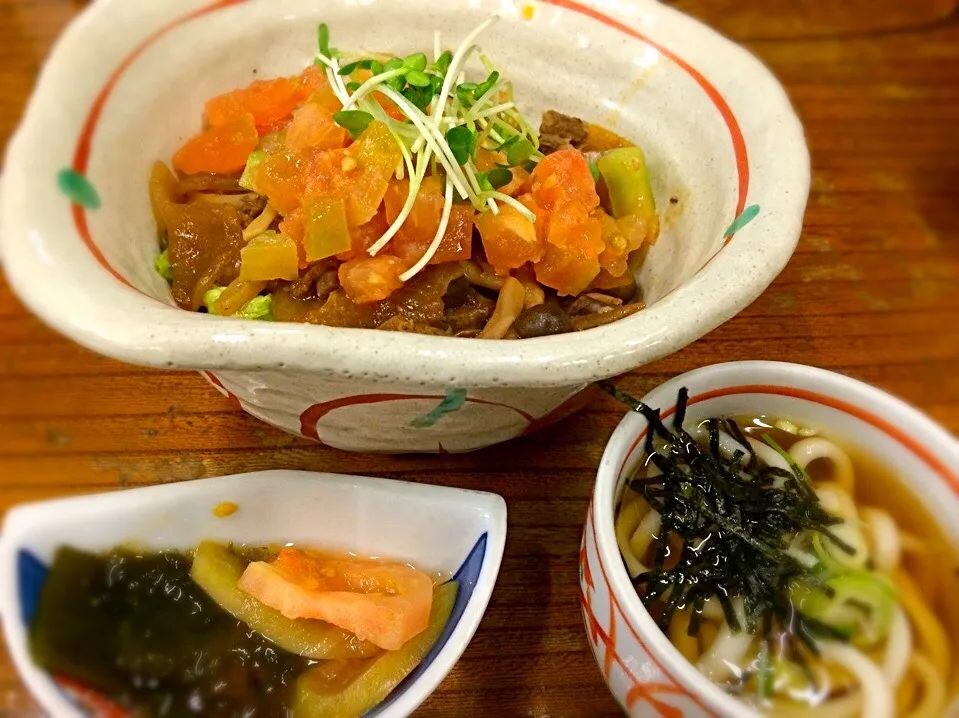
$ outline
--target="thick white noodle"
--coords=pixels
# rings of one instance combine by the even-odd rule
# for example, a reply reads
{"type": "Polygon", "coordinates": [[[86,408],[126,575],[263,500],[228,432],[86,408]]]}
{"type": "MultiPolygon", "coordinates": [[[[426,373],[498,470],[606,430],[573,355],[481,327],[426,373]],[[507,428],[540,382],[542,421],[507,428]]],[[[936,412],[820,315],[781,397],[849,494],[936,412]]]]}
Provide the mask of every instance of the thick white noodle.
{"type": "Polygon", "coordinates": [[[629,540],[629,546],[631,551],[639,563],[642,572],[646,572],[649,569],[642,563],[642,559],[649,547],[655,541],[660,530],[662,521],[661,516],[656,510],[651,509],[643,518],[629,540]]]}
{"type": "Polygon", "coordinates": [[[814,461],[818,459],[827,459],[832,463],[833,474],[829,479],[847,488],[853,486],[853,464],[848,454],[835,443],[819,437],[814,437],[798,441],[789,449],[789,453],[801,468],[806,469],[814,461]]]}
{"type": "Polygon", "coordinates": [[[871,660],[861,652],[849,645],[832,642],[822,643],[822,656],[846,667],[858,680],[863,700],[861,714],[862,718],[893,718],[895,709],[893,687],[887,683],[881,669],[871,660]]]}
{"type": "MultiPolygon", "coordinates": [[[[744,657],[752,644],[754,637],[745,630],[734,632],[725,620],[719,633],[707,651],[702,655],[697,663],[697,668],[712,681],[721,682],[731,675],[735,675],[741,670],[744,657]]],[[[745,615],[741,597],[733,600],[733,608],[741,625],[745,625],[745,615]]]]}
{"type": "Polygon", "coordinates": [[[900,564],[902,550],[902,543],[900,533],[895,521],[888,512],[877,508],[866,507],[859,512],[872,548],[872,558],[877,569],[884,573],[889,573],[900,564]]]}
{"type": "Polygon", "coordinates": [[[894,688],[898,686],[906,672],[913,647],[911,629],[907,618],[902,608],[897,608],[890,630],[883,657],[882,672],[887,682],[894,688]]]}

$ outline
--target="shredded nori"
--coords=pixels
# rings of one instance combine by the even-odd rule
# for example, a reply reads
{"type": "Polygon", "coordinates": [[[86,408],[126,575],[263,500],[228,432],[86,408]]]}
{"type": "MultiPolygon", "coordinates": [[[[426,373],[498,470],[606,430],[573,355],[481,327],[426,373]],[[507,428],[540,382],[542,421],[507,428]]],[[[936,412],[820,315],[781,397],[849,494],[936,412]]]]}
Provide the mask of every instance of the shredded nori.
{"type": "Polygon", "coordinates": [[[660,412],[630,397],[607,381],[600,386],[646,418],[649,426],[644,443],[649,462],[663,473],[649,478],[633,478],[628,486],[642,496],[663,517],[651,569],[634,579],[634,584],[649,612],[665,631],[676,611],[692,608],[688,632],[692,637],[699,632],[703,605],[708,598],[717,598],[732,629],[762,634],[766,640],[776,634],[796,639],[809,650],[818,654],[816,639],[847,640],[847,635],[804,613],[789,597],[797,581],[830,593],[814,569],[807,568],[786,551],[799,532],[821,532],[843,551],[853,551],[828,529],[839,521],[821,508],[818,498],[801,470],[788,471],[762,464],[752,452],[737,451],[731,459],[721,456],[718,433],[723,429],[747,449],[750,445],[742,429],[732,419],[709,418],[707,448],[703,448],[683,427],[689,390],[680,389],[671,429],[663,423],[660,412]],[[746,626],[741,626],[730,600],[739,597],[743,600],[746,626]],[[678,561],[674,555],[677,544],[681,544],[678,561]]]}

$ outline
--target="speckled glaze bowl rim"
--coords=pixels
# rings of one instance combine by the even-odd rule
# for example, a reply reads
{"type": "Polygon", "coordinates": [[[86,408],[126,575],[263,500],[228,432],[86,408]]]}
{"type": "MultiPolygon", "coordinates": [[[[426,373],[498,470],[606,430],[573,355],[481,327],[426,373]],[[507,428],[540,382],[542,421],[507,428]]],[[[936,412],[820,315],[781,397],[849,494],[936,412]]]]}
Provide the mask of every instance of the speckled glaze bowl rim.
{"type": "MultiPolygon", "coordinates": [[[[325,486],[337,491],[351,487],[366,495],[401,496],[407,501],[440,504],[452,511],[485,513],[481,532],[471,537],[471,547],[453,578],[466,571],[470,587],[457,602],[452,616],[433,649],[409,676],[377,706],[363,715],[367,718],[400,718],[412,714],[443,682],[471,642],[486,611],[499,575],[507,534],[507,506],[502,497],[494,493],[365,476],[277,469],[174,483],[153,485],[116,491],[24,503],[11,508],[3,522],[0,538],[0,617],[5,641],[18,674],[37,701],[55,716],[81,716],[85,714],[29,655],[23,610],[27,594],[23,580],[35,571],[36,558],[26,549],[30,541],[52,537],[69,545],[72,538],[58,524],[76,519],[89,522],[88,514],[120,513],[125,516],[135,515],[145,506],[144,516],[159,506],[181,505],[185,502],[211,507],[226,498],[239,500],[242,508],[244,492],[296,484],[299,491],[321,495],[325,486]]],[[[244,542],[244,534],[231,531],[228,524],[222,525],[231,541],[244,542]]],[[[383,555],[391,555],[389,546],[383,546],[383,555]]]]}
{"type": "MultiPolygon", "coordinates": [[[[57,42],[7,154],[5,191],[0,200],[0,237],[8,279],[25,303],[54,328],[95,351],[136,364],[197,369],[298,370],[347,379],[356,376],[409,384],[429,383],[442,385],[551,387],[582,383],[618,374],[676,351],[731,318],[760,295],[787,263],[798,240],[810,183],[809,157],[800,123],[779,83],[757,58],[704,25],[652,0],[637,0],[614,6],[595,0],[539,0],[579,14],[583,33],[599,21],[641,42],[652,43],[626,23],[639,12],[680,28],[665,44],[654,46],[702,85],[730,129],[740,176],[739,222],[758,202],[771,211],[770,221],[755,222],[724,247],[695,277],[644,311],[610,325],[575,334],[510,342],[482,341],[297,324],[242,321],[196,314],[169,307],[125,286],[102,267],[95,275],[60,263],[29,241],[31,213],[40,211],[42,202],[19,192],[20,178],[31,174],[31,155],[40,139],[45,116],[53,112],[86,112],[86,108],[62,107],[53,69],[82,68],[91,48],[85,38],[90,29],[108,22],[120,0],[96,0],[57,42]],[[710,82],[681,58],[683,46],[710,47],[714,56],[731,60],[749,72],[738,80],[750,89],[739,94],[741,107],[730,106],[710,82]],[[776,155],[777,182],[749,187],[748,143],[763,138],[763,157],[776,155]],[[765,119],[761,129],[743,138],[735,114],[748,111],[765,119]],[[604,14],[608,11],[630,14],[623,19],[604,14]]],[[[715,62],[708,72],[717,77],[729,71],[726,62],[715,62]]],[[[411,13],[422,7],[411,0],[393,0],[409,3],[411,13]]],[[[77,241],[58,237],[49,241],[77,241]]]]}
{"type": "MultiPolygon", "coordinates": [[[[768,361],[740,361],[710,365],[673,377],[641,398],[650,407],[667,409],[674,407],[679,389],[695,384],[690,400],[726,396],[725,389],[750,389],[735,394],[755,394],[767,390],[784,389],[779,397],[788,397],[792,401],[829,401],[831,406],[860,419],[864,417],[914,427],[904,436],[923,453],[916,458],[934,463],[929,467],[939,474],[936,483],[945,496],[952,492],[953,504],[943,510],[959,524],[959,442],[948,431],[917,409],[891,394],[848,376],[816,367],[791,363],[768,361]]],[[[648,425],[639,413],[631,412],[625,415],[609,440],[598,468],[588,520],[593,522],[599,560],[607,567],[610,590],[631,630],[667,676],[703,701],[700,705],[724,718],[758,718],[760,714],[749,708],[714,684],[685,659],[651,618],[634,589],[620,555],[615,535],[613,503],[620,475],[648,425]]],[[[959,699],[950,708],[959,710],[959,699]]],[[[759,404],[762,398],[749,399],[759,404]]]]}

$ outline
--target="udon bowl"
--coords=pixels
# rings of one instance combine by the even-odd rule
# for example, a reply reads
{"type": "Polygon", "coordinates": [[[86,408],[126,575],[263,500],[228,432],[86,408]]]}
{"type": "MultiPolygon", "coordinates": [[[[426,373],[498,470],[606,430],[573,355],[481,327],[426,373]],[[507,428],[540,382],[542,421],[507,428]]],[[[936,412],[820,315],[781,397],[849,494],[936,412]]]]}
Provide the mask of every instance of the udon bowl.
{"type": "Polygon", "coordinates": [[[466,451],[509,439],[556,420],[588,400],[587,385],[677,351],[744,309],[765,289],[788,261],[799,236],[810,181],[808,153],[801,126],[781,86],[752,55],[699,23],[652,0],[452,0],[434,4],[405,0],[167,0],[161,3],[96,0],[64,34],[49,59],[6,158],[0,224],[5,270],[22,301],[54,328],[95,351],[139,365],[198,370],[248,412],[288,431],[346,449],[372,451],[466,451]],[[494,12],[502,19],[480,41],[514,82],[520,106],[532,118],[550,107],[599,122],[639,142],[646,151],[664,232],[637,274],[649,308],[624,320],[584,332],[524,341],[483,341],[378,331],[238,320],[179,311],[151,263],[158,249],[146,186],[152,162],[168,158],[199,126],[204,100],[255,80],[298,72],[314,58],[317,23],[327,22],[339,47],[409,53],[432,47],[435,29],[453,46],[494,12]]]}
{"type": "MultiPolygon", "coordinates": [[[[781,417],[815,428],[879,461],[905,484],[940,527],[947,541],[959,549],[959,444],[947,431],[902,401],[856,380],[818,368],[775,362],[733,362],[694,370],[664,383],[641,400],[649,406],[660,409],[665,419],[672,415],[680,388],[689,388],[687,419],[692,424],[713,416],[762,415],[781,417]]],[[[649,426],[640,413],[628,414],[611,437],[602,459],[584,529],[580,555],[580,582],[584,620],[591,648],[611,692],[629,715],[638,718],[661,716],[744,718],[758,715],[707,679],[679,653],[649,615],[633,587],[618,549],[614,528],[614,513],[626,481],[644,457],[642,441],[649,426]]],[[[959,710],[959,701],[951,709],[959,710]]]]}
{"type": "Polygon", "coordinates": [[[205,540],[251,545],[299,544],[367,557],[375,556],[409,562],[426,571],[458,580],[460,588],[450,619],[430,653],[378,706],[365,714],[365,718],[401,718],[412,713],[443,681],[471,640],[483,616],[498,575],[506,538],[506,504],[495,494],[382,479],[293,471],[267,471],[27,504],[12,509],[5,518],[0,544],[0,615],[9,652],[23,681],[41,706],[55,718],[95,718],[109,713],[97,709],[96,698],[86,689],[56,679],[33,663],[29,650],[29,626],[35,614],[48,567],[58,547],[65,545],[89,551],[106,551],[123,544],[151,550],[190,550],[205,540]],[[234,514],[220,519],[212,510],[222,502],[233,502],[238,508],[234,514]]]}

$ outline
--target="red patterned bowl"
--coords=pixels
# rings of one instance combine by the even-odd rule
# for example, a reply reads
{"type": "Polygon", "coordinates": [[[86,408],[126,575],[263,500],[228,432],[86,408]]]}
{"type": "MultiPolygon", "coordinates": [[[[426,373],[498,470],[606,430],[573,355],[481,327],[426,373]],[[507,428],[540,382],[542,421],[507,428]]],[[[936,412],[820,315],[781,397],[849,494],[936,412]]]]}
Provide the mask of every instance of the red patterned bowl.
{"type": "MultiPolygon", "coordinates": [[[[665,419],[672,415],[680,387],[689,389],[687,422],[694,423],[716,415],[764,414],[785,417],[817,428],[851,446],[867,450],[912,489],[950,541],[959,548],[959,445],[949,433],[906,403],[859,381],[817,368],[776,362],[735,362],[707,367],[673,378],[643,398],[644,404],[661,409],[665,419]]],[[[590,645],[611,692],[633,718],[701,718],[705,716],[748,718],[757,714],[713,684],[680,654],[647,613],[633,587],[619,552],[614,531],[614,511],[625,483],[644,456],[642,443],[647,431],[647,421],[638,412],[626,415],[609,441],[601,462],[580,549],[581,602],[590,645]]],[[[955,701],[946,715],[959,715],[959,701],[955,701]]]]}

